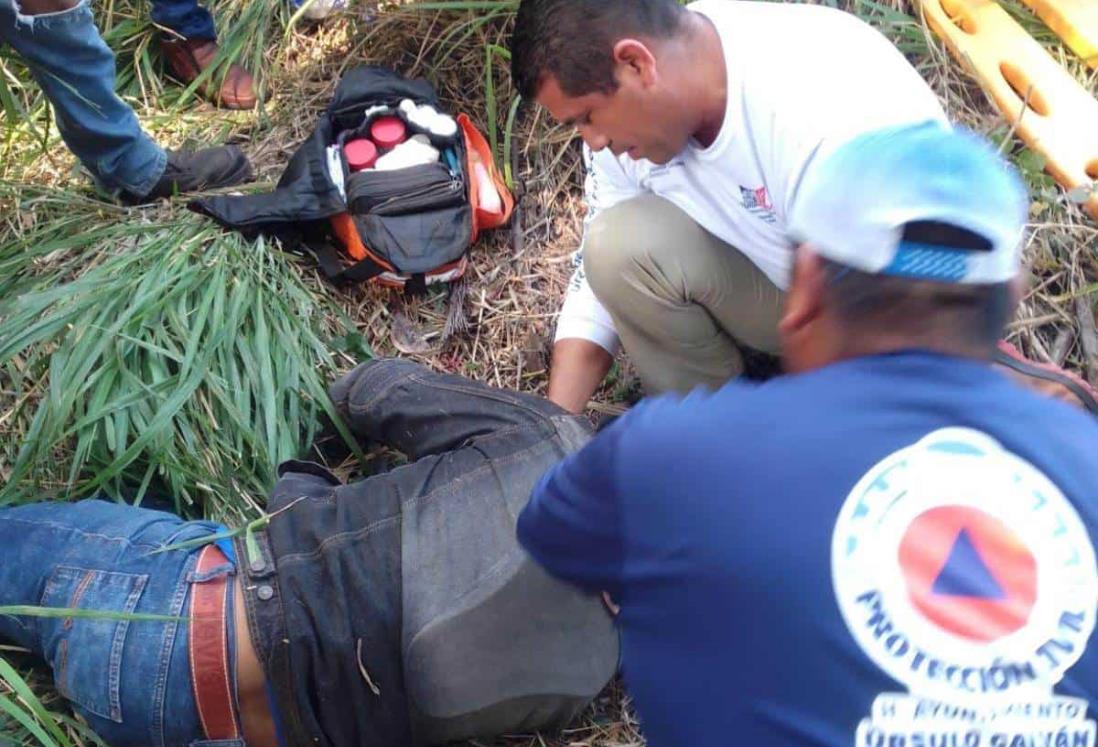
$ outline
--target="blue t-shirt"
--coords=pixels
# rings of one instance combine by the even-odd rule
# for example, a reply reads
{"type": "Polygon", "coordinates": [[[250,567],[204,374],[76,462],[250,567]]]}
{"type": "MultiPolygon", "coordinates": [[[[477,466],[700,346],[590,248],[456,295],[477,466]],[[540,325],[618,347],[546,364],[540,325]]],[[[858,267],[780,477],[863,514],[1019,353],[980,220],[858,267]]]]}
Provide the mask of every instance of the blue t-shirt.
{"type": "Polygon", "coordinates": [[[551,573],[592,590],[607,590],[621,607],[622,670],[651,747],[730,745],[749,747],[976,747],[1093,746],[1098,688],[1098,642],[1092,640],[1098,594],[1094,549],[1098,528],[1098,424],[1090,416],[1024,390],[986,364],[915,351],[855,359],[760,385],[733,383],[718,391],[648,400],[545,475],[517,524],[520,542],[551,573]]]}

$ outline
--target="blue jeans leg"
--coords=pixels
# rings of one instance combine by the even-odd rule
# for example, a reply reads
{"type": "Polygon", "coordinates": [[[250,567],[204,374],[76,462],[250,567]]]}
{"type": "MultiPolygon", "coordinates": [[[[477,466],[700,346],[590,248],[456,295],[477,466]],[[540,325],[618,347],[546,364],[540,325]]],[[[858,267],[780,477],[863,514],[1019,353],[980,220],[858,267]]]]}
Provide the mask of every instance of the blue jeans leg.
{"type": "MultiPolygon", "coordinates": [[[[187,617],[191,585],[199,580],[194,574],[197,551],[153,552],[164,546],[213,533],[220,527],[208,522],[186,522],[171,514],[95,500],[72,504],[42,503],[0,510],[0,605],[26,605],[187,617]]],[[[0,639],[26,648],[49,664],[58,689],[100,737],[113,747],[172,747],[202,744],[203,734],[193,698],[186,621],[125,621],[101,619],[12,617],[0,616],[0,639]]],[[[232,564],[212,573],[234,573],[232,564]]]]}
{"type": "Polygon", "coordinates": [[[147,195],[163,175],[167,160],[166,153],[142,129],[131,107],[121,100],[114,91],[116,69],[114,56],[99,34],[86,0],[72,10],[29,17],[19,13],[12,0],[0,0],[0,41],[11,45],[23,58],[54,108],[60,133],[70,150],[109,191],[125,190],[137,196],[147,195]]]}
{"type": "Polygon", "coordinates": [[[153,21],[158,25],[168,28],[183,38],[189,40],[216,40],[216,32],[211,14],[195,0],[153,0],[151,15],[153,21]]]}

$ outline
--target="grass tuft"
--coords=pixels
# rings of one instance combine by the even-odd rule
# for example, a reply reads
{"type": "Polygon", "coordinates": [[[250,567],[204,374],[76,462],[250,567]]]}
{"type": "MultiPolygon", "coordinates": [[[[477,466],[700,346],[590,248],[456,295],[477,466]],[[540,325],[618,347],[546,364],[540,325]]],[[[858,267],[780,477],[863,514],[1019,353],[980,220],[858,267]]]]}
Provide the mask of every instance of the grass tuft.
{"type": "Polygon", "coordinates": [[[0,268],[7,270],[0,305],[0,381],[22,395],[2,416],[21,437],[7,442],[10,462],[0,504],[36,498],[48,492],[63,500],[101,492],[120,500],[140,503],[147,495],[170,496],[175,512],[239,521],[254,516],[272,484],[277,463],[298,456],[315,435],[321,415],[331,408],[325,389],[334,369],[326,338],[328,301],[305,285],[289,259],[262,239],[251,243],[187,212],[166,220],[144,221],[127,212],[113,222],[91,225],[88,215],[43,222],[31,230],[0,245],[0,268]],[[58,470],[57,454],[68,454],[66,469],[58,470]],[[68,234],[76,223],[90,228],[84,234],[68,234]],[[35,263],[50,256],[49,271],[40,271],[35,263]]]}

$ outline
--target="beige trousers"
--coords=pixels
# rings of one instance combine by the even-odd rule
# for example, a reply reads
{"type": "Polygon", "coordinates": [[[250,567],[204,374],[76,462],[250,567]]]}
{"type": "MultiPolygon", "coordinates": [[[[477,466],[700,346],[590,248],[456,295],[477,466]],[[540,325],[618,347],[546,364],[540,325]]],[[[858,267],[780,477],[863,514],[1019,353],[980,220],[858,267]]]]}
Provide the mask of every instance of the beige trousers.
{"type": "Polygon", "coordinates": [[[600,214],[589,227],[584,253],[585,272],[594,293],[612,317],[623,344],[649,393],[690,390],[701,384],[716,388],[743,372],[741,345],[772,353],[778,353],[778,326],[784,294],[741,252],[708,233],[678,207],[659,196],[646,195],[618,204],[600,214]]]}

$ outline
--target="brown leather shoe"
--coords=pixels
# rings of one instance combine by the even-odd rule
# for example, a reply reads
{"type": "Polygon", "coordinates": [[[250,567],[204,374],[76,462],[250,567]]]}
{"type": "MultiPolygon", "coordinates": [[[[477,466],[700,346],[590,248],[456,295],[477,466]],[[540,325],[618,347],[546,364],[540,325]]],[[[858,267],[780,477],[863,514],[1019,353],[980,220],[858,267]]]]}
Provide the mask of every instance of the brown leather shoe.
{"type": "MultiPolygon", "coordinates": [[[[220,48],[215,41],[202,39],[190,40],[173,39],[161,41],[161,48],[172,74],[187,86],[213,64],[220,48]]],[[[199,93],[223,108],[244,110],[254,108],[257,102],[254,90],[254,81],[251,75],[237,64],[232,64],[226,74],[221,70],[215,70],[211,77],[199,87],[199,93]],[[218,90],[217,83],[224,74],[223,81],[218,90]]]]}

